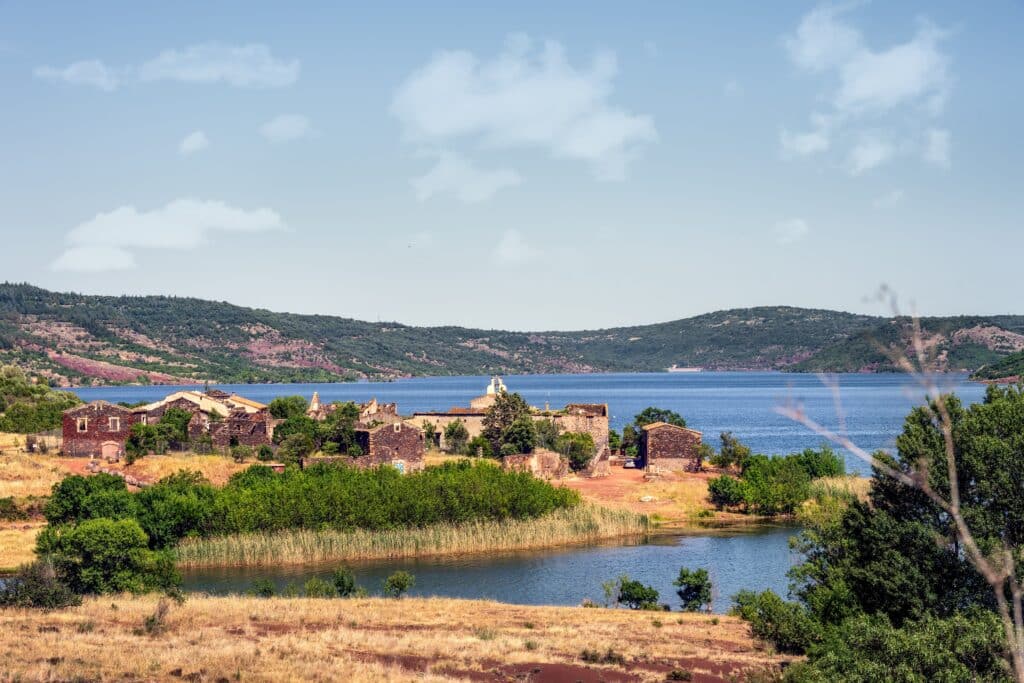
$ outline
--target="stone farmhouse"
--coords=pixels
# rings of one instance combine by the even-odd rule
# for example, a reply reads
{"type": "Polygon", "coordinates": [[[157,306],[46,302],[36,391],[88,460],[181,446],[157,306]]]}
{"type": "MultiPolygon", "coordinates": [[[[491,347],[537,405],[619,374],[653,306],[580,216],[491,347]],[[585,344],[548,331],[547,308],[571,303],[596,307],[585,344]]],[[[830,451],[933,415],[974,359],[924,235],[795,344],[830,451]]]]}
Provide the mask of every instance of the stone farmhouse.
{"type": "MultiPolygon", "coordinates": [[[[303,466],[324,462],[343,462],[363,468],[391,465],[403,472],[417,471],[424,468],[424,454],[425,450],[424,435],[419,427],[406,423],[398,413],[397,404],[391,403],[381,404],[374,398],[367,403],[359,404],[359,415],[355,428],[355,439],[363,454],[359,456],[333,456],[304,458],[303,466]]],[[[319,421],[324,420],[338,408],[336,404],[322,404],[318,393],[314,393],[307,411],[308,416],[319,421]]]]}
{"type": "Polygon", "coordinates": [[[265,405],[237,395],[216,390],[176,392],[159,401],[135,408],[127,408],[102,401],[97,401],[65,411],[62,419],[63,453],[70,456],[112,459],[122,457],[132,424],[156,424],[168,409],[179,408],[192,414],[188,429],[190,440],[197,441],[208,435],[213,447],[226,448],[236,445],[258,446],[271,443],[275,423],[265,405]]]}
{"type": "Polygon", "coordinates": [[[95,401],[64,411],[62,421],[62,452],[67,456],[116,459],[124,456],[124,447],[132,426],[137,420],[130,409],[103,401],[95,401]]]}
{"type": "Polygon", "coordinates": [[[657,468],[679,472],[695,472],[700,470],[701,462],[699,451],[702,439],[702,432],[662,422],[656,422],[644,426],[641,430],[638,447],[638,464],[645,469],[657,468]]]}
{"type": "MultiPolygon", "coordinates": [[[[590,434],[594,441],[597,452],[587,472],[590,476],[601,476],[607,473],[609,455],[609,413],[607,404],[570,403],[561,409],[552,410],[548,407],[531,409],[531,417],[536,421],[550,419],[558,426],[561,432],[581,432],[590,434]]],[[[497,395],[508,391],[500,377],[493,377],[484,394],[470,400],[469,407],[453,407],[445,411],[415,412],[406,422],[419,428],[426,422],[433,423],[439,437],[438,446],[444,447],[444,430],[451,422],[462,421],[471,439],[483,433],[483,421],[489,407],[495,402],[497,395]]]]}

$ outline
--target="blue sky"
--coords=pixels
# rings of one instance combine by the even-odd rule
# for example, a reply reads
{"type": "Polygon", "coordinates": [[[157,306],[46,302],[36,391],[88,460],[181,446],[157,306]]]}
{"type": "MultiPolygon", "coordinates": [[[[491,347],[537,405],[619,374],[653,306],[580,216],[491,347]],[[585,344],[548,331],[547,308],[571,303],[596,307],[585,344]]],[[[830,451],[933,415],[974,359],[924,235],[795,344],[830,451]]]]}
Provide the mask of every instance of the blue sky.
{"type": "Polygon", "coordinates": [[[190,295],[273,309],[405,322],[527,329],[578,329],[668,320],[723,308],[781,304],[885,313],[870,297],[884,282],[923,314],[1021,312],[1019,265],[1024,250],[1021,122],[1024,4],[999,0],[987,3],[517,3],[494,9],[460,3],[379,3],[375,7],[236,3],[0,3],[0,228],[6,257],[0,278],[83,292],[190,295]]]}

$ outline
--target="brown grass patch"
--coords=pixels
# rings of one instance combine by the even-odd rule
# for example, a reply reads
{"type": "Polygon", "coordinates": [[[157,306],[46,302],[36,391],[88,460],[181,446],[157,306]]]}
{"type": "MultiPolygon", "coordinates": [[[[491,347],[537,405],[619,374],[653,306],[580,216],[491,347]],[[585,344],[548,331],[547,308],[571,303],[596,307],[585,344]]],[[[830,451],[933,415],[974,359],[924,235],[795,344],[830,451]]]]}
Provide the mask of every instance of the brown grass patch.
{"type": "Polygon", "coordinates": [[[0,524],[0,571],[11,571],[23,564],[30,562],[35,559],[34,551],[36,535],[45,526],[45,522],[12,522],[0,524]]]}
{"type": "Polygon", "coordinates": [[[88,598],[81,607],[50,613],[10,610],[0,612],[0,629],[5,635],[0,650],[5,659],[6,677],[25,680],[116,679],[175,680],[235,680],[460,681],[464,680],[503,681],[525,673],[528,680],[639,681],[665,681],[667,673],[676,668],[691,671],[696,682],[742,679],[747,671],[775,669],[787,658],[768,655],[750,638],[747,627],[736,618],[673,614],[660,629],[652,626],[649,614],[621,610],[519,606],[488,602],[430,598],[337,600],[231,597],[191,597],[183,606],[171,606],[163,631],[154,637],[139,631],[144,619],[156,611],[157,597],[88,598]],[[584,649],[604,653],[610,649],[625,659],[620,663],[590,663],[581,658],[584,649]]]}
{"type": "Polygon", "coordinates": [[[176,453],[165,455],[148,455],[137,460],[131,466],[123,463],[105,464],[106,469],[124,472],[145,482],[154,483],[165,477],[180,471],[190,471],[199,472],[215,486],[223,486],[231,476],[251,466],[255,462],[237,463],[226,455],[201,455],[186,453],[176,453]]]}
{"type": "Polygon", "coordinates": [[[7,452],[0,456],[0,497],[24,498],[30,496],[48,496],[54,484],[60,481],[68,474],[58,463],[54,457],[30,455],[18,452],[7,452]]]}

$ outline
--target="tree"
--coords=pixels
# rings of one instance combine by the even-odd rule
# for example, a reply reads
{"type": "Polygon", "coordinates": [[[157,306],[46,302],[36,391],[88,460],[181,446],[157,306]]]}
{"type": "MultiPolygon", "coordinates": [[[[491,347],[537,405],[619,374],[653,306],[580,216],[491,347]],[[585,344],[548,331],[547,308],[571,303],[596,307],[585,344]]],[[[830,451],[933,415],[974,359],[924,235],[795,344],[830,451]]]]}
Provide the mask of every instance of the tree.
{"type": "Polygon", "coordinates": [[[709,481],[708,486],[709,498],[710,502],[716,506],[720,510],[725,508],[736,507],[745,503],[745,494],[743,486],[741,482],[733,477],[728,475],[722,475],[709,481]]]}
{"type": "Polygon", "coordinates": [[[596,453],[596,447],[592,436],[588,433],[580,433],[568,432],[558,437],[556,450],[568,459],[570,468],[574,471],[581,471],[587,467],[596,453]]]}
{"type": "Polygon", "coordinates": [[[486,457],[492,457],[494,452],[490,440],[481,435],[469,440],[466,447],[467,454],[471,456],[486,457]]]}
{"type": "Polygon", "coordinates": [[[503,431],[500,440],[503,454],[505,454],[505,446],[511,446],[515,454],[533,452],[536,436],[534,421],[527,415],[520,415],[503,431]]]}
{"type": "Polygon", "coordinates": [[[491,444],[492,452],[500,452],[504,432],[520,417],[529,417],[531,411],[529,406],[519,393],[500,392],[496,394],[494,403],[488,408],[482,420],[483,426],[482,434],[491,444]]]}
{"type": "Polygon", "coordinates": [[[706,606],[710,612],[712,595],[712,584],[706,569],[690,570],[681,566],[678,577],[673,584],[678,587],[677,594],[680,598],[683,610],[692,612],[699,611],[706,606]]]}
{"type": "Polygon", "coordinates": [[[50,610],[81,604],[81,598],[59,579],[51,561],[45,560],[38,560],[19,568],[17,572],[0,583],[0,607],[35,608],[50,610]]]}
{"type": "Polygon", "coordinates": [[[128,491],[123,478],[105,473],[98,473],[91,476],[71,475],[53,486],[51,495],[44,508],[44,514],[50,526],[72,523],[110,514],[117,509],[126,513],[119,516],[129,516],[134,500],[128,491]]]}
{"type": "Polygon", "coordinates": [[[278,457],[283,461],[287,463],[297,463],[300,459],[313,453],[316,447],[312,439],[309,435],[300,432],[289,435],[281,442],[277,452],[278,457]]]}
{"type": "Polygon", "coordinates": [[[426,445],[427,443],[427,448],[432,448],[436,445],[436,441],[438,432],[435,424],[427,420],[423,420],[421,428],[423,432],[426,445]]]}
{"type": "Polygon", "coordinates": [[[314,444],[314,449],[319,443],[322,436],[321,429],[317,422],[308,416],[302,415],[289,417],[274,428],[273,441],[276,444],[281,444],[289,437],[296,434],[300,434],[306,436],[310,442],[314,444]]]}
{"type": "Polygon", "coordinates": [[[654,407],[648,407],[635,416],[634,423],[637,428],[641,428],[647,425],[658,422],[663,422],[681,427],[687,427],[685,419],[677,413],[671,410],[654,407]]]}
{"type": "Polygon", "coordinates": [[[399,598],[409,591],[415,584],[415,578],[411,573],[399,570],[393,573],[384,581],[383,590],[385,596],[399,598]]]}
{"type": "Polygon", "coordinates": [[[658,601],[659,595],[657,590],[638,581],[632,580],[624,575],[620,580],[619,587],[618,602],[634,610],[642,610],[659,609],[658,601]]]}
{"type": "Polygon", "coordinates": [[[560,433],[560,426],[553,419],[547,418],[534,421],[534,426],[536,437],[535,447],[550,450],[557,450],[556,444],[560,433]]]}
{"type": "Polygon", "coordinates": [[[340,567],[332,574],[332,581],[338,596],[344,598],[354,595],[358,590],[354,575],[351,570],[345,567],[340,567]]]}
{"type": "Polygon", "coordinates": [[[293,396],[278,397],[272,400],[268,405],[268,410],[272,417],[281,420],[285,420],[289,418],[296,417],[306,416],[309,405],[305,398],[299,395],[291,395],[293,396]]]}
{"type": "Polygon", "coordinates": [[[751,449],[743,444],[734,436],[732,432],[729,431],[720,433],[721,446],[718,454],[712,462],[715,466],[726,467],[736,466],[742,470],[751,454],[751,449]]]}
{"type": "Polygon", "coordinates": [[[58,576],[73,591],[80,594],[97,594],[126,591],[136,593],[178,586],[181,578],[174,567],[174,559],[170,553],[148,550],[148,538],[135,519],[114,520],[105,518],[85,520],[76,526],[48,527],[37,537],[37,554],[51,559],[58,576]]]}
{"type": "Polygon", "coordinates": [[[448,453],[464,453],[469,439],[469,433],[463,421],[456,419],[445,426],[444,433],[444,438],[445,448],[448,453]]]}
{"type": "Polygon", "coordinates": [[[613,429],[609,429],[609,439],[608,437],[609,448],[612,452],[616,452],[621,448],[622,444],[622,439],[618,432],[613,429]]]}
{"type": "Polygon", "coordinates": [[[631,423],[623,427],[621,445],[622,448],[625,452],[636,448],[639,442],[639,437],[636,429],[631,423]]]}

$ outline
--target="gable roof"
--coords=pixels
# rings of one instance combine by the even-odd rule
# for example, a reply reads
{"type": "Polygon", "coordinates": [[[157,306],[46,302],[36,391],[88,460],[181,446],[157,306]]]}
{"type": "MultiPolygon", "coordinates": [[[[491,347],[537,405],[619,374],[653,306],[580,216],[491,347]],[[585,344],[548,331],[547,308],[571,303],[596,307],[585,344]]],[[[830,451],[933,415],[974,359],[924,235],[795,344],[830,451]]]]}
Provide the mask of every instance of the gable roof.
{"type": "Polygon", "coordinates": [[[111,408],[118,411],[131,414],[131,410],[125,407],[102,400],[96,400],[67,409],[62,414],[69,415],[88,410],[94,410],[111,408]]]}
{"type": "Polygon", "coordinates": [[[667,428],[689,432],[700,435],[702,435],[702,432],[692,429],[686,427],[682,427],[661,421],[655,422],[645,425],[641,428],[645,431],[650,431],[656,429],[667,428]]]}

